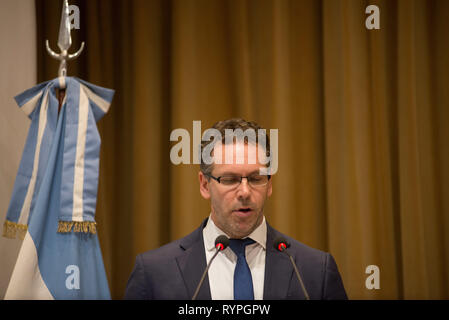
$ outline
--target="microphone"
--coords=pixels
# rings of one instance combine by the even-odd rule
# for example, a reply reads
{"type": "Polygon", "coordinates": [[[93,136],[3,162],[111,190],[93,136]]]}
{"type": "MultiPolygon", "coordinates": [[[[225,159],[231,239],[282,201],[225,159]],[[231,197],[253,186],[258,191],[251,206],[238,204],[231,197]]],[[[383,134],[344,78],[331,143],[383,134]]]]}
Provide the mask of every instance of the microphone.
{"type": "Polygon", "coordinates": [[[287,242],[285,238],[281,237],[277,237],[274,242],[274,248],[279,251],[288,255],[295,271],[297,277],[299,281],[303,292],[306,298],[306,300],[310,300],[309,294],[308,293],[305,287],[301,277],[298,269],[291,254],[287,251],[285,250],[290,247],[290,243],[287,242]]]}
{"type": "Polygon", "coordinates": [[[207,265],[206,268],[203,273],[199,283],[192,298],[192,300],[196,300],[198,294],[210,266],[212,262],[218,254],[221,251],[225,250],[229,245],[229,239],[226,235],[221,235],[216,238],[215,243],[216,251],[215,253],[207,265]]]}

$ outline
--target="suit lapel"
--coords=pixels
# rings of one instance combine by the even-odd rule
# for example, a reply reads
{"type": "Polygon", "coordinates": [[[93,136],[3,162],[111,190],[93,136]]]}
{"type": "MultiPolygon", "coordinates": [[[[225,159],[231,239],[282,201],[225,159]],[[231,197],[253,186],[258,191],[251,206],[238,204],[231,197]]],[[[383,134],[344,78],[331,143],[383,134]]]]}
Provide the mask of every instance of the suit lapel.
{"type": "MultiPolygon", "coordinates": [[[[188,299],[191,299],[206,267],[206,259],[202,231],[207,221],[207,218],[200,227],[196,230],[188,237],[184,238],[184,241],[179,245],[185,252],[176,258],[178,265],[188,293],[188,299]]],[[[197,297],[198,300],[211,300],[211,296],[208,276],[207,274],[197,297]]]]}
{"type": "Polygon", "coordinates": [[[272,227],[267,224],[266,260],[265,265],[264,290],[264,300],[286,299],[287,297],[289,287],[293,273],[293,269],[287,256],[277,251],[274,247],[274,240],[276,236],[276,232],[272,227]]]}

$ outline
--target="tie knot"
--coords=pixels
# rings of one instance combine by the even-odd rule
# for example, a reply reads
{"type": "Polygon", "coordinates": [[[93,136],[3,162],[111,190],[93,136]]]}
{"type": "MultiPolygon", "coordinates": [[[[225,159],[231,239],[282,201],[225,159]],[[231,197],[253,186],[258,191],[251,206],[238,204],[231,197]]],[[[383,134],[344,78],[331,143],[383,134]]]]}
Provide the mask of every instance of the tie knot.
{"type": "Polygon", "coordinates": [[[252,244],[256,242],[250,238],[246,238],[244,239],[230,239],[230,243],[229,245],[232,250],[237,256],[241,256],[241,255],[245,256],[245,250],[246,246],[252,244]]]}

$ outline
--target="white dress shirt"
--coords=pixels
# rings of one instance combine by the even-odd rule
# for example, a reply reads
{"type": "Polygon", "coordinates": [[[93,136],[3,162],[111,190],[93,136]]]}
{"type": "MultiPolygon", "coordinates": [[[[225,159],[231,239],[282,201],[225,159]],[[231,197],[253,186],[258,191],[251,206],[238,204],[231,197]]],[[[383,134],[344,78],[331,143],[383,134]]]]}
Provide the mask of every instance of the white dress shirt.
{"type": "MultiPolygon", "coordinates": [[[[214,300],[234,300],[233,288],[234,282],[234,271],[237,261],[237,257],[229,247],[218,254],[208,270],[208,274],[211,297],[214,300]]],[[[256,243],[246,246],[245,252],[248,265],[251,271],[254,291],[254,300],[263,300],[265,266],[266,250],[267,227],[265,218],[264,216],[261,225],[254,230],[248,237],[254,240],[256,243]]],[[[220,235],[227,235],[215,225],[210,216],[209,217],[207,224],[203,231],[203,235],[207,264],[216,252],[215,245],[215,239],[220,235]]]]}

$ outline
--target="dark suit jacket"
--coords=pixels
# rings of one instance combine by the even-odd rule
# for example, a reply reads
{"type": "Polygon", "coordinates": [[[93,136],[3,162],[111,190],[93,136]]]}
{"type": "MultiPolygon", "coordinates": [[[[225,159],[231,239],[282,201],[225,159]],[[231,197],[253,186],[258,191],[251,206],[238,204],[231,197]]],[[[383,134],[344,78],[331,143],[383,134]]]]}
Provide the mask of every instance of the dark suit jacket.
{"type": "MultiPolygon", "coordinates": [[[[190,300],[206,267],[206,261],[202,230],[207,222],[207,218],[200,227],[187,236],[156,249],[137,256],[135,266],[128,281],[124,299],[169,299],[190,300]]],[[[267,224],[266,260],[263,296],[265,300],[286,299],[305,299],[304,295],[288,256],[275,250],[273,244],[276,237],[282,236],[290,242],[291,246],[288,250],[294,258],[306,288],[311,299],[348,299],[334,259],[330,254],[309,247],[295,240],[280,233],[267,224]]],[[[196,299],[211,299],[208,275],[207,275],[196,299]]]]}

